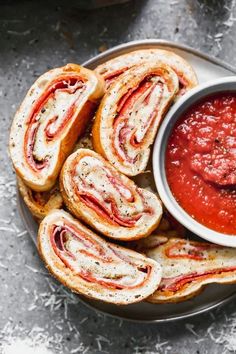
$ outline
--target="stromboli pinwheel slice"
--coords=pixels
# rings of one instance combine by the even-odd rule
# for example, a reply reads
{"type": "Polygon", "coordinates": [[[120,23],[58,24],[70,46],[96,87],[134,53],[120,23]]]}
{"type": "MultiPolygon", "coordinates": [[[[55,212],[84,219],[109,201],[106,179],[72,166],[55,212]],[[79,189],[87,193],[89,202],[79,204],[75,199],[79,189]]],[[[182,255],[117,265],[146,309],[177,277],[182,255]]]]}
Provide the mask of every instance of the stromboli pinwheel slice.
{"type": "Polygon", "coordinates": [[[17,173],[30,188],[36,191],[49,191],[55,183],[63,163],[65,159],[72,150],[76,141],[85,128],[87,123],[104,92],[104,83],[103,79],[93,72],[78,65],[72,64],[67,64],[66,66],[50,70],[38,78],[28,92],[16,114],[13,121],[10,134],[10,153],[14,167],[17,173]]]}
{"type": "Polygon", "coordinates": [[[31,213],[36,219],[39,223],[52,209],[58,209],[62,208],[63,200],[57,184],[49,191],[45,192],[36,192],[32,190],[27,186],[25,184],[21,178],[17,176],[17,182],[20,193],[25,203],[29,209],[31,213]]]}
{"type": "Polygon", "coordinates": [[[116,57],[98,66],[95,71],[103,77],[106,83],[107,90],[110,87],[111,83],[115,81],[120,75],[133,66],[145,61],[153,61],[157,62],[161,61],[170,66],[174,70],[177,75],[179,79],[179,91],[176,97],[181,97],[184,93],[197,85],[198,81],[195,73],[193,69],[189,63],[180,56],[171,51],[160,49],[145,49],[141,50],[133,51],[132,52],[116,57]]]}
{"type": "Polygon", "coordinates": [[[60,176],[60,188],[65,203],[69,210],[76,216],[103,234],[114,239],[125,240],[131,240],[141,238],[150,234],[158,226],[162,213],[162,206],[160,201],[155,194],[144,189],[138,188],[135,183],[120,173],[102,157],[94,151],[87,149],[79,149],[68,157],[62,169],[60,176]]]}
{"type": "Polygon", "coordinates": [[[38,246],[39,252],[49,271],[61,282],[75,292],[91,298],[111,303],[124,305],[141,301],[154,292],[158,287],[161,277],[161,268],[158,263],[138,253],[120,246],[107,242],[95,234],[65,212],[58,210],[54,210],[44,218],[40,226],[38,234],[38,246]]]}
{"type": "Polygon", "coordinates": [[[174,71],[165,64],[150,62],[132,68],[120,76],[111,86],[104,96],[95,117],[95,121],[92,132],[94,149],[107,159],[111,163],[121,172],[129,176],[134,176],[144,171],[147,165],[150,153],[150,149],[160,124],[169,106],[173,100],[178,90],[178,78],[174,71]]]}
{"type": "Polygon", "coordinates": [[[162,279],[157,291],[148,298],[148,301],[155,303],[178,302],[186,300],[198,294],[207,284],[216,283],[223,284],[236,283],[236,249],[224,247],[208,243],[190,241],[178,238],[170,238],[153,235],[144,240],[137,241],[138,247],[134,248],[147,256],[159,262],[163,270],[162,279]]]}

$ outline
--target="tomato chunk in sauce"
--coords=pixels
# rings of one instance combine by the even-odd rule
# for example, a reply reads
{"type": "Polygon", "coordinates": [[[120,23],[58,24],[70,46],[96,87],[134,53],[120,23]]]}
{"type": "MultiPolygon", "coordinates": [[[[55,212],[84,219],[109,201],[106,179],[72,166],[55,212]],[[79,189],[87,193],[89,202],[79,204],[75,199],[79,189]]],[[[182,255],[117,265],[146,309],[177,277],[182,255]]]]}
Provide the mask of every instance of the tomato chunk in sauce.
{"type": "Polygon", "coordinates": [[[166,153],[166,169],[167,179],[171,190],[178,203],[196,220],[206,226],[214,230],[225,234],[236,235],[236,93],[225,92],[209,96],[200,101],[188,109],[177,122],[169,138],[166,153]]]}

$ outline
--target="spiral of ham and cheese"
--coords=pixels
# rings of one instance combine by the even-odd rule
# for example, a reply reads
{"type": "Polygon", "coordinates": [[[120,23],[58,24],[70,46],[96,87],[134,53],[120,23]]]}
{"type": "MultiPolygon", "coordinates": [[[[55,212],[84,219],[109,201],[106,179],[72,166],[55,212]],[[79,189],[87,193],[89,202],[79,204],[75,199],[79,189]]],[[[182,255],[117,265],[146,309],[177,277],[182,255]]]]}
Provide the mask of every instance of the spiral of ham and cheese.
{"type": "Polygon", "coordinates": [[[29,187],[36,191],[46,191],[51,189],[55,182],[61,167],[65,159],[72,150],[77,139],[84,129],[100,98],[103,94],[104,86],[104,82],[93,72],[74,64],[67,64],[66,66],[54,69],[47,72],[37,79],[28,92],[14,118],[11,129],[10,138],[10,152],[14,167],[17,173],[29,187]]]}
{"type": "Polygon", "coordinates": [[[96,299],[117,304],[126,304],[138,302],[150,295],[157,289],[161,278],[161,268],[158,263],[138,253],[107,242],[92,232],[64,211],[58,210],[54,210],[44,218],[40,226],[38,237],[38,245],[39,251],[49,270],[57,279],[74,291],[80,294],[96,299]]]}
{"type": "Polygon", "coordinates": [[[98,152],[111,162],[119,171],[127,175],[132,176],[136,175],[145,170],[150,153],[150,147],[153,142],[159,126],[164,116],[166,111],[173,100],[178,90],[178,77],[171,68],[164,64],[151,62],[136,66],[127,71],[118,78],[111,86],[103,98],[96,114],[95,121],[93,128],[93,145],[96,151],[98,152]]]}
{"type": "Polygon", "coordinates": [[[198,294],[205,285],[213,283],[219,283],[224,284],[236,282],[236,249],[224,247],[208,243],[190,241],[178,238],[169,238],[153,235],[143,241],[139,241],[139,245],[138,249],[143,252],[149,257],[158,261],[161,265],[163,270],[162,279],[157,291],[147,301],[158,303],[161,302],[176,302],[185,300],[198,294]]]}
{"type": "Polygon", "coordinates": [[[150,234],[156,227],[159,223],[162,213],[162,209],[161,202],[155,194],[143,189],[137,187],[133,182],[113,168],[107,161],[98,154],[91,150],[85,149],[80,149],[69,156],[64,165],[60,177],[60,185],[64,201],[71,212],[78,217],[103,234],[114,239],[129,240],[141,238],[150,234]]]}
{"type": "Polygon", "coordinates": [[[31,189],[27,186],[25,184],[21,178],[17,176],[17,182],[18,188],[22,197],[24,201],[31,213],[36,219],[39,223],[52,209],[58,209],[62,208],[63,200],[57,183],[51,190],[43,192],[36,192],[31,189]]]}
{"type": "Polygon", "coordinates": [[[106,83],[107,90],[113,82],[123,73],[135,65],[139,64],[142,62],[157,62],[161,61],[169,66],[174,70],[178,77],[179,81],[179,91],[176,97],[181,97],[184,93],[197,85],[198,81],[195,73],[193,69],[189,63],[180,56],[171,51],[160,49],[145,49],[141,50],[134,51],[114,58],[98,66],[95,71],[103,77],[106,83]]]}

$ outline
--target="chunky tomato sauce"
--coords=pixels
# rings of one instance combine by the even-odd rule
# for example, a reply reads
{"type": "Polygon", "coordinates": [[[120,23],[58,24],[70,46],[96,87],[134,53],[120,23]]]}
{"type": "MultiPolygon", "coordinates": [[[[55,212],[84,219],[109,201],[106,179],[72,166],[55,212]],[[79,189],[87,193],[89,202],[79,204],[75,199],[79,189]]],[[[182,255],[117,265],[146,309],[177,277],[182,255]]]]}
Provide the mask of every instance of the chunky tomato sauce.
{"type": "Polygon", "coordinates": [[[226,234],[236,235],[236,93],[220,93],[213,96],[206,97],[186,111],[176,124],[169,139],[166,152],[166,169],[167,179],[171,190],[178,203],[196,220],[206,226],[216,231],[226,234]]]}

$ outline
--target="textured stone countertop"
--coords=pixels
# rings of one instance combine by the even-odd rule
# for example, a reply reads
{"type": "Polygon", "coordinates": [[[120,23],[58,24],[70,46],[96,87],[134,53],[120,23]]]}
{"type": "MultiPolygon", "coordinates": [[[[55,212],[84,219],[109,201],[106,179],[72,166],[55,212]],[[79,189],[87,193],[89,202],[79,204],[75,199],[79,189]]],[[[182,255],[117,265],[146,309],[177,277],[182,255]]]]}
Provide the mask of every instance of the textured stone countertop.
{"type": "Polygon", "coordinates": [[[124,354],[128,353],[211,354],[236,352],[236,314],[235,301],[222,308],[194,318],[172,323],[159,325],[129,323],[98,314],[81,303],[48,275],[37,254],[36,248],[24,229],[17,210],[16,201],[15,179],[7,152],[7,146],[10,123],[18,105],[29,87],[38,75],[51,68],[70,62],[83,62],[106,48],[135,39],[160,38],[184,43],[236,66],[236,6],[234,0],[178,0],[137,0],[122,5],[87,12],[76,7],[76,1],[23,1],[1,1],[0,6],[0,192],[0,232],[1,236],[0,261],[0,351],[7,354],[98,353],[124,354]],[[36,346],[34,350],[29,349],[33,342],[36,346]]]}

